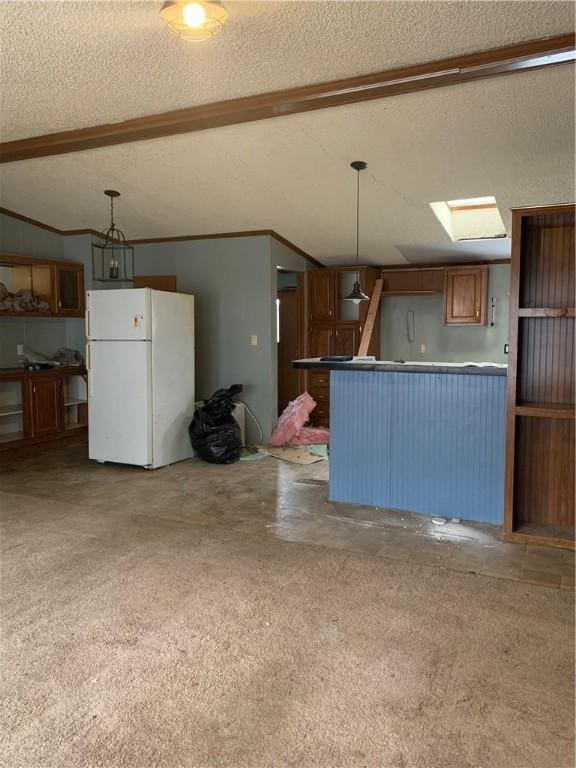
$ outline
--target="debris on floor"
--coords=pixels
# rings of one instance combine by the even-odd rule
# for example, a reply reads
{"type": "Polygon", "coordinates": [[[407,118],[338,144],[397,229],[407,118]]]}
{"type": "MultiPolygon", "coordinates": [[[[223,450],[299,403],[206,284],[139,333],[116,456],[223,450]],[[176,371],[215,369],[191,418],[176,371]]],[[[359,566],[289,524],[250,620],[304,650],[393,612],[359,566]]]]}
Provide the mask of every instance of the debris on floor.
{"type": "Polygon", "coordinates": [[[305,423],[309,420],[310,414],[317,404],[307,391],[289,403],[280,416],[277,425],[273,431],[268,442],[269,446],[275,447],[320,444],[327,444],[329,440],[329,432],[326,428],[305,427],[305,423]]]}
{"type": "Polygon", "coordinates": [[[268,447],[267,450],[270,455],[276,458],[284,460],[295,464],[306,465],[325,460],[324,456],[318,455],[303,447],[287,447],[268,447]]]}
{"type": "Polygon", "coordinates": [[[266,458],[270,455],[266,449],[262,446],[245,446],[240,457],[240,461],[249,461],[258,460],[266,458]]]}

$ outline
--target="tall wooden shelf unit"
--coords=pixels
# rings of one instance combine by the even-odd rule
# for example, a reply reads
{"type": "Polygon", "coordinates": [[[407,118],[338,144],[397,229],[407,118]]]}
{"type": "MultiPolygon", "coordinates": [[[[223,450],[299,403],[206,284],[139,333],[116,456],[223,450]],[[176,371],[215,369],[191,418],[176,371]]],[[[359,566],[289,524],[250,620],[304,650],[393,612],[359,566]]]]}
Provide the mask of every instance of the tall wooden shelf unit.
{"type": "Polygon", "coordinates": [[[512,540],[574,549],[575,518],[574,481],[575,453],[574,367],[575,265],[575,205],[558,205],[513,210],[513,233],[510,299],[509,350],[506,450],[505,509],[505,534],[512,540]]]}

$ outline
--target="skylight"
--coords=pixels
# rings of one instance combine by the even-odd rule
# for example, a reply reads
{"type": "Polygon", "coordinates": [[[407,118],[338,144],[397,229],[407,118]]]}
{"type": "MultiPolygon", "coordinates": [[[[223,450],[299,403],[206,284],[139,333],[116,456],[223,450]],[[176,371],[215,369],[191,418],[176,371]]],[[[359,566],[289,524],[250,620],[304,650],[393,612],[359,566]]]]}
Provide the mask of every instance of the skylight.
{"type": "Polygon", "coordinates": [[[448,206],[452,209],[491,207],[496,207],[496,199],[492,196],[484,196],[486,197],[470,198],[446,201],[448,206]]]}
{"type": "Polygon", "coordinates": [[[458,199],[430,203],[432,210],[452,241],[499,238],[506,236],[506,231],[494,196],[483,196],[483,197],[458,199]]]}

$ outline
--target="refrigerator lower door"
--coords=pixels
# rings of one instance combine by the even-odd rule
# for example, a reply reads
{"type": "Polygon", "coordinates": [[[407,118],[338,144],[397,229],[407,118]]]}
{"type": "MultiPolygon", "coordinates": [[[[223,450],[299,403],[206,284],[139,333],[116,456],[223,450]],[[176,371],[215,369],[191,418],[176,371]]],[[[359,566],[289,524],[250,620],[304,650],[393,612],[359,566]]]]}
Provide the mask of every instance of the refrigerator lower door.
{"type": "Polygon", "coordinates": [[[88,370],[89,436],[89,458],[101,461],[116,462],[150,467],[152,460],[151,375],[151,342],[95,341],[88,344],[87,352],[88,370]]]}

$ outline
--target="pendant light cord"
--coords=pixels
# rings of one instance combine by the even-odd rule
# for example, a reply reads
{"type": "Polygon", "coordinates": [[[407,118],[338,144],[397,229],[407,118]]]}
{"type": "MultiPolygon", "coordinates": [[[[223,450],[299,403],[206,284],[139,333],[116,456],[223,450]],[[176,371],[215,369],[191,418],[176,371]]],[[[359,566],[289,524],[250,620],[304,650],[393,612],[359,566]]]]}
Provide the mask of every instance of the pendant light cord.
{"type": "Polygon", "coordinates": [[[360,170],[357,170],[357,194],[356,217],[356,266],[358,266],[359,260],[359,221],[360,199],[360,170]]]}
{"type": "Polygon", "coordinates": [[[115,230],[115,225],[113,217],[114,211],[114,197],[110,195],[111,215],[111,230],[115,230]]]}

